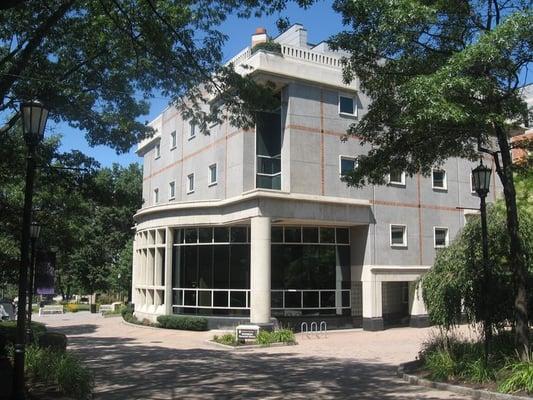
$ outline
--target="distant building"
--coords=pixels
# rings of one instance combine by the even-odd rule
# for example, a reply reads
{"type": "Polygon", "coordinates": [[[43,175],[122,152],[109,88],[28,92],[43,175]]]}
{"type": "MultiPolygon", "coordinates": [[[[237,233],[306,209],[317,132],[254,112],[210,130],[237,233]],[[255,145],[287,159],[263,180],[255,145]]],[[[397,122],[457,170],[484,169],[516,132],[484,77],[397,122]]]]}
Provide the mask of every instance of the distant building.
{"type": "MultiPolygon", "coordinates": [[[[511,145],[515,145],[519,142],[529,141],[533,141],[533,119],[529,113],[528,118],[522,126],[525,130],[516,135],[511,138],[511,145]]],[[[525,86],[521,89],[521,93],[524,100],[527,103],[529,112],[533,112],[533,83],[525,86]]],[[[518,147],[512,149],[512,158],[514,163],[522,163],[529,156],[531,152],[523,148],[518,147]]]]}
{"type": "MultiPolygon", "coordinates": [[[[253,323],[268,324],[273,316],[283,323],[296,325],[303,321],[327,321],[329,327],[362,327],[368,330],[379,330],[388,324],[409,323],[414,326],[426,326],[427,316],[416,280],[430,268],[439,249],[447,246],[465,224],[465,208],[479,208],[479,201],[471,187],[471,162],[456,158],[450,159],[428,177],[418,175],[410,177],[393,165],[386,186],[347,187],[341,176],[357,165],[357,157],[369,150],[356,138],[340,141],[348,127],[367,113],[369,100],[359,89],[358,79],[346,86],[342,81],[341,54],[331,51],[325,43],[309,44],[305,27],[294,25],[272,41],[279,44],[279,52],[247,47],[231,60],[242,73],[251,73],[257,79],[275,82],[281,101],[280,109],[272,113],[262,113],[255,129],[241,130],[226,123],[210,127],[210,135],[204,135],[189,121],[183,119],[176,109],[168,108],[151,123],[157,135],[138,144],[138,154],[144,158],[143,207],[137,212],[133,272],[133,299],[137,317],[153,319],[162,314],[206,315],[212,326],[232,326],[238,321],[250,319],[253,323]]],[[[252,37],[253,45],[268,40],[265,30],[260,29],[252,37]]],[[[497,194],[494,179],[490,199],[497,194]]]]}

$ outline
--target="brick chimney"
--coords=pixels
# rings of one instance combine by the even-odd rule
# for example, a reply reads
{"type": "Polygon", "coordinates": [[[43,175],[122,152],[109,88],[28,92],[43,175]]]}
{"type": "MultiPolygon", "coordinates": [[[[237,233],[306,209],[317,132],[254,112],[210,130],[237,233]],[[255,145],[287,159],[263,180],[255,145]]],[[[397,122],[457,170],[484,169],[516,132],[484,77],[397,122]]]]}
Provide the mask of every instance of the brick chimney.
{"type": "Polygon", "coordinates": [[[253,35],[252,34],[251,41],[251,45],[252,49],[257,44],[266,42],[268,39],[267,33],[266,29],[262,27],[258,27],[253,35]]]}

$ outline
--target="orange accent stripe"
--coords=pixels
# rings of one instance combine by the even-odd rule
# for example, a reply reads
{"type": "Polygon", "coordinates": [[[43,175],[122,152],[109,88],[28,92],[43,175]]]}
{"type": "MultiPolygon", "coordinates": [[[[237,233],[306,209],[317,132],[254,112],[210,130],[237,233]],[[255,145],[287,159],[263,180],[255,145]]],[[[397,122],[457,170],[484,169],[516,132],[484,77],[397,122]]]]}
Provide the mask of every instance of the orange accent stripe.
{"type": "Polygon", "coordinates": [[[158,175],[163,172],[177,165],[178,165],[184,161],[197,155],[223,142],[225,142],[230,138],[240,133],[246,132],[248,131],[236,131],[232,133],[224,136],[223,138],[219,139],[212,143],[194,152],[189,154],[174,162],[162,168],[143,178],[144,181],[158,175]]]}
{"type": "Polygon", "coordinates": [[[408,203],[394,202],[390,201],[374,200],[370,200],[371,204],[390,206],[400,207],[417,208],[431,209],[445,211],[454,211],[452,212],[463,211],[454,207],[442,206],[438,206],[426,204],[408,203]]]}

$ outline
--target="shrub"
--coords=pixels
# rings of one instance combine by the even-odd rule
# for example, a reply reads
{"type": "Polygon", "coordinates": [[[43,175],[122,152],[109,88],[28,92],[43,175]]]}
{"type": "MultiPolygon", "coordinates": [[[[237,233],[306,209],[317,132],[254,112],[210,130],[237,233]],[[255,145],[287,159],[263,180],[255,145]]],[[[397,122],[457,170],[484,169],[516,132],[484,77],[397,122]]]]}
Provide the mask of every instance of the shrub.
{"type": "Polygon", "coordinates": [[[66,352],[58,352],[48,348],[39,348],[35,346],[29,346],[26,351],[25,366],[27,373],[36,380],[46,385],[53,385],[65,395],[78,399],[83,400],[91,397],[92,390],[94,383],[93,377],[89,370],[82,365],[78,358],[66,352]]]}
{"type": "Polygon", "coordinates": [[[272,332],[265,330],[260,330],[256,338],[256,343],[264,346],[268,346],[273,343],[275,343],[275,336],[272,332]]]}
{"type": "Polygon", "coordinates": [[[200,317],[179,316],[175,315],[164,315],[156,317],[160,327],[168,329],[188,330],[197,331],[203,331],[208,330],[208,322],[206,318],[200,317]]]}
{"type": "Polygon", "coordinates": [[[213,340],[218,343],[234,346],[238,344],[237,340],[234,334],[230,333],[227,333],[219,337],[220,336],[215,335],[213,336],[213,340]]]}
{"type": "Polygon", "coordinates": [[[67,338],[64,334],[56,332],[49,332],[42,335],[39,339],[38,344],[39,342],[39,347],[44,348],[49,348],[56,351],[62,351],[62,352],[66,351],[67,345],[67,338]]]}
{"type": "Polygon", "coordinates": [[[79,308],[77,304],[69,303],[67,305],[66,303],[66,308],[67,312],[71,312],[74,313],[79,311],[79,308]]]}
{"type": "MultiPolygon", "coordinates": [[[[0,355],[6,355],[7,347],[15,343],[16,333],[16,321],[2,321],[0,324],[0,355]]],[[[46,333],[46,328],[44,324],[36,322],[32,322],[32,339],[34,343],[38,343],[39,339],[42,335],[46,333]]]]}
{"type": "Polygon", "coordinates": [[[261,43],[259,43],[252,48],[252,54],[260,50],[263,50],[275,53],[277,53],[281,54],[281,46],[279,43],[272,41],[268,41],[261,43]]]}
{"type": "Polygon", "coordinates": [[[490,365],[486,366],[482,357],[474,360],[470,360],[465,363],[464,369],[463,376],[472,381],[478,383],[484,383],[492,381],[495,379],[495,371],[490,365]]]}
{"type": "Polygon", "coordinates": [[[295,343],[295,337],[293,332],[289,329],[281,329],[270,332],[265,330],[260,330],[258,334],[256,339],[256,343],[261,345],[266,346],[270,345],[274,343],[295,343]]]}
{"type": "Polygon", "coordinates": [[[133,322],[131,321],[135,318],[133,315],[133,308],[131,304],[129,304],[121,308],[120,312],[123,318],[126,322],[133,322]]]}
{"type": "Polygon", "coordinates": [[[505,376],[498,388],[499,391],[507,393],[513,393],[523,391],[529,394],[533,394],[533,356],[530,356],[529,360],[523,361],[509,361],[507,365],[499,372],[505,376]]]}
{"type": "Polygon", "coordinates": [[[280,329],[272,333],[275,335],[275,342],[288,343],[293,344],[291,343],[296,343],[295,336],[293,331],[289,329],[280,329]]]}
{"type": "Polygon", "coordinates": [[[432,379],[445,381],[454,375],[456,367],[455,361],[453,359],[449,351],[444,349],[440,349],[431,352],[426,355],[425,361],[425,365],[428,369],[430,373],[432,379]]]}

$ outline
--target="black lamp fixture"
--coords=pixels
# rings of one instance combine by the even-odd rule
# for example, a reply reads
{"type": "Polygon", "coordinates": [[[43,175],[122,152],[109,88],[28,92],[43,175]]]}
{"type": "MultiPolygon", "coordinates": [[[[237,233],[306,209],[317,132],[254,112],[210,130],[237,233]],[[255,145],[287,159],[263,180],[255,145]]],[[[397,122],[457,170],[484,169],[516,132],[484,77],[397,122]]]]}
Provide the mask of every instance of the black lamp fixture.
{"type": "Polygon", "coordinates": [[[490,184],[491,174],[492,173],[491,169],[484,165],[482,160],[479,165],[474,169],[472,171],[472,177],[474,189],[476,193],[477,193],[479,197],[485,197],[488,193],[490,188],[490,184]]]}
{"type": "Polygon", "coordinates": [[[34,100],[35,101],[23,102],[20,107],[21,109],[24,136],[26,143],[30,146],[34,146],[41,142],[44,137],[44,132],[48,116],[48,111],[41,102],[34,100]]]}

